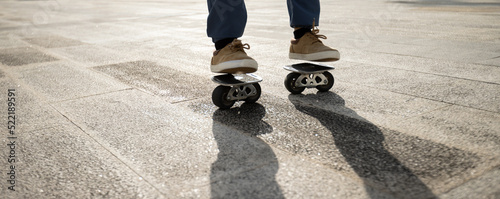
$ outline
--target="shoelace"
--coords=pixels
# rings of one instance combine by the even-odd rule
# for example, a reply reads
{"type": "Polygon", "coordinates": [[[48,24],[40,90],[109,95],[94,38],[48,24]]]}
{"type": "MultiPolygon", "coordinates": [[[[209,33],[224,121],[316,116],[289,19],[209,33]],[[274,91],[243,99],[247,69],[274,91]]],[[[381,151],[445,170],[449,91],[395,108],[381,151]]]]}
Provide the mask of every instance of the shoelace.
{"type": "Polygon", "coordinates": [[[312,27],[313,27],[311,32],[313,36],[314,35],[317,39],[318,40],[314,42],[319,42],[317,41],[322,42],[318,39],[322,38],[320,39],[326,39],[328,38],[324,35],[318,34],[319,32],[319,27],[318,29],[315,25],[315,20],[313,20],[312,27]]]}
{"type": "Polygon", "coordinates": [[[236,41],[233,41],[229,46],[231,50],[240,51],[244,51],[244,49],[250,49],[250,45],[248,43],[242,44],[240,42],[236,43],[236,41]]]}

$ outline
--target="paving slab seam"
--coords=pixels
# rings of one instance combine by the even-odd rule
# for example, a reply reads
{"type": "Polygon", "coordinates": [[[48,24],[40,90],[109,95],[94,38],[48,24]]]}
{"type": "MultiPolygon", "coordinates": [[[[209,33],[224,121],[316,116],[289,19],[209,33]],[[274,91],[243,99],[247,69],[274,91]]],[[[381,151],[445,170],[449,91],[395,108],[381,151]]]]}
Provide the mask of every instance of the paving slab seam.
{"type": "MultiPolygon", "coordinates": [[[[421,71],[411,70],[399,68],[383,66],[381,65],[375,65],[375,66],[388,68],[393,69],[401,70],[406,71],[413,72],[417,73],[426,74],[443,77],[447,77],[453,79],[467,80],[468,81],[477,82],[494,85],[500,85],[500,83],[491,82],[478,80],[466,78],[453,76],[440,74],[436,73],[425,72],[421,71]]],[[[485,65],[483,64],[477,64],[480,65],[485,65]]]]}
{"type": "MultiPolygon", "coordinates": [[[[397,70],[406,71],[424,74],[433,75],[442,77],[446,77],[454,79],[458,79],[476,82],[478,82],[495,85],[500,85],[500,83],[499,83],[477,80],[466,78],[453,76],[436,73],[425,72],[423,71],[405,69],[401,68],[391,67],[383,65],[375,64],[367,64],[362,62],[348,61],[353,63],[367,65],[371,65],[379,67],[393,69],[397,70]]],[[[401,54],[390,53],[374,52],[376,53],[393,55],[404,56],[412,57],[416,57],[429,60],[443,61],[443,60],[418,56],[407,55],[401,54]]],[[[474,64],[486,66],[500,67],[500,66],[490,65],[479,63],[472,63],[470,64],[474,64]]],[[[337,70],[341,70],[340,66],[337,70]]],[[[455,61],[449,60],[446,61],[450,61],[454,62],[455,61]]]]}
{"type": "Polygon", "coordinates": [[[496,56],[498,57],[494,57],[490,59],[487,60],[489,60],[493,59],[500,58],[500,56],[496,56]]]}
{"type": "Polygon", "coordinates": [[[393,91],[394,90],[382,89],[377,87],[369,86],[364,84],[360,84],[352,82],[347,82],[349,83],[360,86],[365,86],[365,87],[377,89],[385,91],[403,95],[409,96],[422,99],[448,104],[462,107],[469,108],[473,109],[487,112],[491,113],[500,114],[500,112],[497,112],[489,110],[479,108],[470,106],[463,105],[445,101],[443,100],[438,100],[430,98],[414,95],[406,93],[393,91]]]}
{"type": "Polygon", "coordinates": [[[473,64],[478,64],[486,66],[495,67],[500,68],[500,65],[496,65],[481,63],[475,63],[473,64]]]}
{"type": "Polygon", "coordinates": [[[140,174],[139,172],[126,162],[124,160],[117,152],[106,146],[101,142],[94,137],[83,128],[74,121],[54,107],[54,106],[50,105],[49,106],[55,110],[62,116],[67,119],[70,123],[79,129],[87,136],[96,143],[113,156],[119,160],[122,164],[128,168],[134,173],[141,178],[148,184],[161,194],[162,196],[167,198],[167,196],[157,187],[149,180],[149,176],[145,176],[140,174]]]}
{"type": "Polygon", "coordinates": [[[195,101],[199,99],[203,99],[200,97],[196,97],[198,98],[194,98],[182,100],[170,102],[170,104],[181,104],[187,102],[195,101]]]}
{"type": "MultiPolygon", "coordinates": [[[[31,92],[36,97],[41,99],[44,101],[48,102],[50,100],[45,97],[46,96],[40,95],[40,93],[39,92],[35,90],[30,86],[24,83],[24,81],[18,79],[13,77],[11,73],[13,73],[13,70],[17,70],[14,68],[7,68],[2,64],[0,64],[0,69],[4,71],[6,75],[20,87],[22,87],[27,90],[31,92]]],[[[128,88],[122,89],[106,92],[94,94],[86,96],[82,96],[80,97],[62,100],[51,102],[53,103],[48,103],[51,104],[79,99],[93,96],[97,96],[109,93],[111,93],[129,90],[135,89],[134,88],[128,85],[126,85],[130,87],[128,88]]],[[[100,73],[108,77],[110,76],[99,71],[91,70],[91,71],[95,72],[100,73]]],[[[110,77],[109,80],[114,81],[119,83],[122,84],[122,83],[118,81],[114,78],[110,77]]],[[[68,61],[77,64],[79,64],[71,60],[66,60],[68,61]]],[[[35,67],[41,64],[39,63],[35,65],[35,67]]]]}
{"type": "MultiPolygon", "coordinates": [[[[27,38],[24,38],[20,37],[19,40],[27,45],[26,47],[18,47],[21,48],[32,48],[41,52],[45,54],[53,57],[57,59],[56,61],[65,60],[68,60],[67,57],[59,55],[60,54],[53,53],[50,49],[34,44],[30,43],[25,40],[27,38]],[[67,59],[64,59],[65,58],[67,59]]],[[[44,62],[40,63],[35,63],[38,64],[42,64],[47,63],[49,62],[44,62]]],[[[55,61],[51,61],[54,62],[56,62],[55,61]]]]}
{"type": "MultiPolygon", "coordinates": [[[[410,120],[421,116],[424,115],[434,112],[444,109],[454,106],[456,106],[456,105],[445,103],[447,104],[441,107],[436,108],[432,110],[427,111],[416,114],[413,116],[407,117],[403,120],[410,120]]],[[[389,128],[388,126],[387,128],[389,128]]]]}
{"type": "Polygon", "coordinates": [[[66,99],[57,101],[49,102],[50,105],[55,105],[53,104],[64,102],[76,100],[80,99],[84,99],[86,98],[98,96],[113,93],[121,92],[124,91],[133,90],[136,88],[127,88],[123,89],[115,90],[107,92],[103,92],[95,94],[83,96],[78,97],[74,98],[66,99]]]}
{"type": "Polygon", "coordinates": [[[152,92],[147,90],[134,85],[129,84],[125,83],[122,82],[118,79],[114,77],[109,74],[105,73],[101,71],[95,70],[94,68],[90,68],[90,70],[91,70],[98,73],[103,75],[114,81],[122,83],[126,85],[132,89],[132,90],[134,89],[142,92],[152,96],[157,96],[152,92]]]}
{"type": "Polygon", "coordinates": [[[357,86],[364,87],[381,90],[388,92],[395,93],[400,95],[409,96],[416,98],[427,100],[448,104],[430,111],[427,111],[411,117],[407,117],[407,119],[413,118],[423,114],[426,113],[434,112],[434,111],[446,108],[446,107],[457,106],[465,107],[478,110],[486,111],[492,113],[498,113],[492,111],[484,110],[472,107],[469,107],[456,104],[449,102],[432,99],[415,95],[407,94],[408,93],[396,92],[391,90],[383,89],[377,87],[369,86],[364,84],[360,84],[352,82],[344,82],[342,83],[355,85],[357,86]]]}
{"type": "Polygon", "coordinates": [[[18,80],[17,78],[13,78],[13,76],[11,70],[15,70],[14,69],[8,68],[6,68],[6,66],[2,64],[0,64],[0,70],[4,71],[4,74],[12,81],[16,84],[17,87],[21,87],[34,95],[34,97],[35,97],[42,100],[43,102],[47,102],[48,100],[45,96],[41,95],[37,92],[31,87],[25,84],[24,81],[18,80]]]}
{"type": "MultiPolygon", "coordinates": [[[[60,125],[55,125],[49,126],[42,128],[38,128],[32,129],[28,131],[25,132],[29,133],[33,133],[32,132],[44,130],[51,129],[58,127],[63,127],[66,125],[62,124],[60,125]]],[[[68,122],[70,122],[69,119],[68,122]]],[[[66,117],[65,119],[67,119],[66,117]]]]}
{"type": "MultiPolygon", "coordinates": [[[[394,55],[410,57],[422,58],[427,59],[441,60],[443,59],[438,59],[426,57],[421,56],[417,55],[405,54],[396,53],[382,52],[371,50],[363,50],[365,51],[372,52],[370,53],[383,54],[394,55]]],[[[348,48],[343,48],[345,49],[356,50],[360,50],[355,48],[350,48],[346,47],[348,48]]]]}
{"type": "Polygon", "coordinates": [[[461,187],[468,182],[478,179],[482,177],[486,174],[497,169],[500,169],[500,164],[495,166],[494,166],[489,169],[486,170],[479,175],[472,176],[472,177],[468,179],[463,181],[463,183],[459,185],[449,189],[449,190],[440,194],[441,195],[443,195],[451,192],[452,191],[461,187]]]}

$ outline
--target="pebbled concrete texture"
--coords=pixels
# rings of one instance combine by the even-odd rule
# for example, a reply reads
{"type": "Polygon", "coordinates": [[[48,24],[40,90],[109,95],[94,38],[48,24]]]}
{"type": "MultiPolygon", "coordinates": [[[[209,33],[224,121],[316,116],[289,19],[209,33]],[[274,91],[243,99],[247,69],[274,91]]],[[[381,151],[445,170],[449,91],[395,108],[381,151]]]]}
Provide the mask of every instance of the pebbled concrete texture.
{"type": "Polygon", "coordinates": [[[49,48],[54,48],[63,47],[74,46],[83,44],[83,43],[77,40],[70,39],[59,36],[38,36],[40,37],[36,37],[26,38],[25,41],[31,44],[34,44],[42,47],[49,48]]]}
{"type": "Polygon", "coordinates": [[[152,187],[139,176],[135,173],[129,171],[127,167],[111,154],[104,152],[103,148],[96,143],[79,129],[73,126],[59,126],[50,128],[37,130],[30,132],[23,132],[23,138],[16,143],[23,147],[17,152],[23,155],[19,157],[20,161],[17,163],[19,183],[15,193],[5,193],[8,198],[33,198],[37,197],[46,198],[57,198],[74,196],[82,198],[107,197],[116,198],[154,198],[160,196],[159,192],[152,187]],[[82,190],[81,187],[87,187],[82,190]]]}
{"type": "Polygon", "coordinates": [[[37,50],[33,48],[25,47],[23,48],[17,48],[3,49],[1,53],[0,54],[0,62],[5,65],[10,66],[16,66],[36,63],[56,61],[58,59],[37,50]]]}
{"type": "Polygon", "coordinates": [[[342,56],[340,61],[332,63],[335,86],[328,92],[320,93],[310,88],[299,95],[290,95],[282,84],[287,72],[281,66],[297,62],[287,59],[289,40],[292,36],[285,1],[246,1],[249,18],[242,41],[252,46],[246,52],[259,62],[258,76],[263,77],[261,98],[255,105],[238,102],[231,110],[220,110],[211,103],[211,93],[217,85],[210,80],[209,62],[214,48],[206,33],[206,3],[198,1],[1,1],[0,13],[0,116],[5,124],[1,133],[0,196],[8,198],[499,198],[500,188],[500,28],[500,1],[415,0],[409,1],[323,1],[319,28],[328,38],[324,43],[338,49],[342,56]],[[16,150],[10,150],[9,125],[8,89],[16,89],[16,150]],[[16,166],[16,191],[8,190],[11,164],[16,166]],[[14,152],[16,156],[15,165],[7,161],[14,152]]]}

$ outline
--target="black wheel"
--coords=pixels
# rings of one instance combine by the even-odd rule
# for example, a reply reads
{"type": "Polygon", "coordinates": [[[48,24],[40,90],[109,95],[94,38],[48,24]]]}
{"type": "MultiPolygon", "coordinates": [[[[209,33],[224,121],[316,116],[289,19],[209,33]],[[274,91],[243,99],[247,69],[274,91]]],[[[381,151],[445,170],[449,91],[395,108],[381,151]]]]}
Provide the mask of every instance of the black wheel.
{"type": "Polygon", "coordinates": [[[293,94],[299,94],[305,90],[305,87],[298,87],[296,86],[296,82],[298,78],[301,75],[298,73],[292,73],[288,74],[284,82],[286,89],[293,94]]]}
{"type": "Polygon", "coordinates": [[[228,94],[231,88],[232,87],[224,86],[219,86],[215,88],[212,94],[212,100],[215,105],[222,109],[227,109],[231,108],[234,105],[235,101],[231,100],[228,99],[228,94]]]}
{"type": "Polygon", "coordinates": [[[327,79],[328,83],[325,85],[317,86],[316,88],[321,92],[325,92],[330,90],[334,84],[334,79],[333,75],[329,72],[325,71],[327,72],[324,72],[323,74],[327,79]]]}
{"type": "Polygon", "coordinates": [[[247,103],[254,103],[260,98],[261,94],[261,88],[259,84],[257,83],[253,83],[255,84],[251,84],[256,88],[256,95],[249,97],[244,100],[247,103]]]}

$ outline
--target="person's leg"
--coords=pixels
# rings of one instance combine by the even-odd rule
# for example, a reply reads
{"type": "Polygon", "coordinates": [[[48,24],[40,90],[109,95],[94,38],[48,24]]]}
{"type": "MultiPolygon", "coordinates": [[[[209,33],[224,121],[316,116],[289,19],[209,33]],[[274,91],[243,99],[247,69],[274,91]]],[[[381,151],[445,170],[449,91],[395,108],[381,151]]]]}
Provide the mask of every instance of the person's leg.
{"type": "Polygon", "coordinates": [[[231,43],[234,39],[242,36],[246,25],[247,19],[247,14],[245,4],[243,0],[207,0],[208,7],[209,13],[207,20],[207,33],[208,37],[211,37],[213,42],[216,43],[216,48],[220,49],[226,46],[220,43],[228,44],[231,43]]]}
{"type": "Polygon", "coordinates": [[[287,3],[290,20],[290,27],[295,28],[307,27],[312,28],[313,22],[314,20],[315,25],[319,25],[320,5],[319,0],[287,0],[287,3]]]}
{"type": "Polygon", "coordinates": [[[326,36],[317,34],[320,30],[315,27],[319,25],[320,5],[319,0],[287,0],[287,3],[290,20],[290,25],[294,30],[294,38],[291,42],[289,58],[294,59],[313,61],[337,61],[340,57],[339,52],[336,50],[324,45],[320,39],[326,39],[326,36]]]}
{"type": "Polygon", "coordinates": [[[207,0],[208,5],[209,15],[207,19],[207,35],[212,38],[215,45],[216,50],[213,55],[211,62],[211,71],[218,73],[248,73],[257,71],[258,66],[257,62],[246,54],[244,50],[250,48],[248,44],[243,44],[238,38],[242,36],[244,31],[247,19],[247,14],[245,4],[243,0],[207,0]]]}

